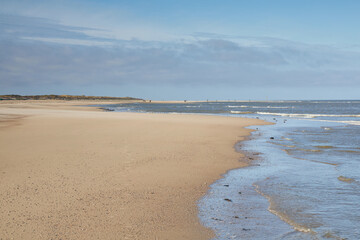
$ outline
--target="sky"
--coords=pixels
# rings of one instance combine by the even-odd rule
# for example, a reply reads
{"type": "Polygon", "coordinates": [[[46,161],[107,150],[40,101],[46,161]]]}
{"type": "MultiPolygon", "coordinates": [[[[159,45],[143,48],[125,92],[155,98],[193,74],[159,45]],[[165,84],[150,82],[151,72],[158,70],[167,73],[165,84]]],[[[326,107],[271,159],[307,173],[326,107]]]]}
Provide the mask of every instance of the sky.
{"type": "Polygon", "coordinates": [[[360,21],[360,1],[354,0],[211,0],[204,1],[172,0],[104,0],[100,1],[40,0],[0,0],[0,94],[63,94],[130,97],[159,100],[261,100],[332,99],[360,99],[360,32],[358,28],[360,21]]]}

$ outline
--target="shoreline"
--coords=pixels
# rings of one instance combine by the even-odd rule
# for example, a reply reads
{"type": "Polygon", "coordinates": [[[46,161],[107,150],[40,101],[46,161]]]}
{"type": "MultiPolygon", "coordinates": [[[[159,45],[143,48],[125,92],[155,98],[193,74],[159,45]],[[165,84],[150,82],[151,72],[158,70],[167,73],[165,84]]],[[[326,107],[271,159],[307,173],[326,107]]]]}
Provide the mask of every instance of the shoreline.
{"type": "MultiPolygon", "coordinates": [[[[212,231],[202,226],[198,218],[197,201],[206,194],[211,184],[221,178],[229,170],[247,166],[244,160],[245,155],[235,151],[235,144],[249,136],[252,130],[244,128],[248,126],[268,124],[260,120],[217,116],[106,112],[94,107],[88,107],[95,101],[86,101],[66,103],[55,103],[50,101],[36,102],[0,104],[0,142],[4,151],[1,154],[0,171],[0,192],[2,199],[0,229],[4,238],[43,239],[54,237],[85,239],[111,239],[115,238],[150,239],[158,238],[183,239],[208,239],[214,236],[212,231]],[[9,120],[12,115],[15,119],[9,120]]],[[[104,104],[110,104],[107,100],[104,104]]]]}

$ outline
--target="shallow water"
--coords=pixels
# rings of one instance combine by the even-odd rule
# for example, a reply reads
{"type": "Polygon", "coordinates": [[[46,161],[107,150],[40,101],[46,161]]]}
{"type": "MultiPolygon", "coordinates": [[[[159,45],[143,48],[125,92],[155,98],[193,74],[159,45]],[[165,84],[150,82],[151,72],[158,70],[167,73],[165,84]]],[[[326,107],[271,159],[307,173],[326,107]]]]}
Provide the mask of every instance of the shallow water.
{"type": "Polygon", "coordinates": [[[308,234],[301,234],[302,239],[359,239],[360,233],[358,227],[360,223],[360,196],[359,179],[360,173],[358,168],[360,159],[356,154],[339,152],[339,149],[355,150],[358,145],[359,138],[357,134],[360,130],[358,126],[349,127],[353,130],[351,132],[347,126],[328,123],[324,128],[323,123],[300,120],[288,120],[287,123],[261,127],[264,136],[245,143],[247,149],[251,151],[260,149],[267,164],[261,168],[276,169],[277,171],[263,175],[253,184],[260,194],[266,197],[269,203],[269,210],[297,230],[308,234]],[[352,181],[342,181],[341,176],[352,181]]]}
{"type": "Polygon", "coordinates": [[[215,230],[218,239],[360,239],[360,105],[360,101],[286,101],[282,102],[253,102],[166,104],[127,104],[107,107],[120,111],[164,112],[214,114],[262,118],[277,124],[269,126],[253,126],[259,130],[254,132],[251,141],[246,141],[236,147],[247,151],[250,158],[258,158],[251,161],[251,166],[230,171],[223,178],[212,185],[207,195],[199,201],[199,216],[203,224],[215,230]],[[253,156],[257,152],[261,154],[253,156]]]}

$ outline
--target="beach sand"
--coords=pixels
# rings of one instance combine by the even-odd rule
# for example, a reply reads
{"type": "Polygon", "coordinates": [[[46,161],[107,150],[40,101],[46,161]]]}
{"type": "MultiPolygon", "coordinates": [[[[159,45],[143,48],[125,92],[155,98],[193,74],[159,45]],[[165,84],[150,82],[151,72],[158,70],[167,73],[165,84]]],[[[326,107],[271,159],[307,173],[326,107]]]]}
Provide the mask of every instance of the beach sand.
{"type": "Polygon", "coordinates": [[[213,116],[170,114],[156,114],[104,112],[98,109],[77,105],[92,104],[92,102],[32,101],[0,102],[0,239],[210,239],[214,233],[201,225],[197,216],[197,201],[206,193],[209,185],[221,177],[227,170],[247,165],[241,161],[243,155],[234,151],[234,144],[238,141],[243,140],[251,131],[244,126],[263,124],[261,120],[213,116]]]}

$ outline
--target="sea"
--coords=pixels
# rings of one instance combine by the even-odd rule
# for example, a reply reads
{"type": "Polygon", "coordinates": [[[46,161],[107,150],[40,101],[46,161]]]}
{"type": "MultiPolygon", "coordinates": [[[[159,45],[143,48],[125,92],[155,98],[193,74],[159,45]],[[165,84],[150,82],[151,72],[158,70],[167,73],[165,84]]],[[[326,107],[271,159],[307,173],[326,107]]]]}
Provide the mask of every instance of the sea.
{"type": "Polygon", "coordinates": [[[235,150],[245,152],[248,167],[228,171],[222,178],[211,185],[207,194],[198,202],[199,210],[199,217],[204,225],[214,230],[217,239],[360,239],[360,100],[336,100],[318,101],[238,101],[224,102],[159,103],[139,103],[108,105],[101,106],[109,110],[123,112],[144,112],[182,114],[205,114],[264,119],[275,124],[262,126],[250,126],[254,131],[247,141],[243,141],[235,144],[235,150]]]}

